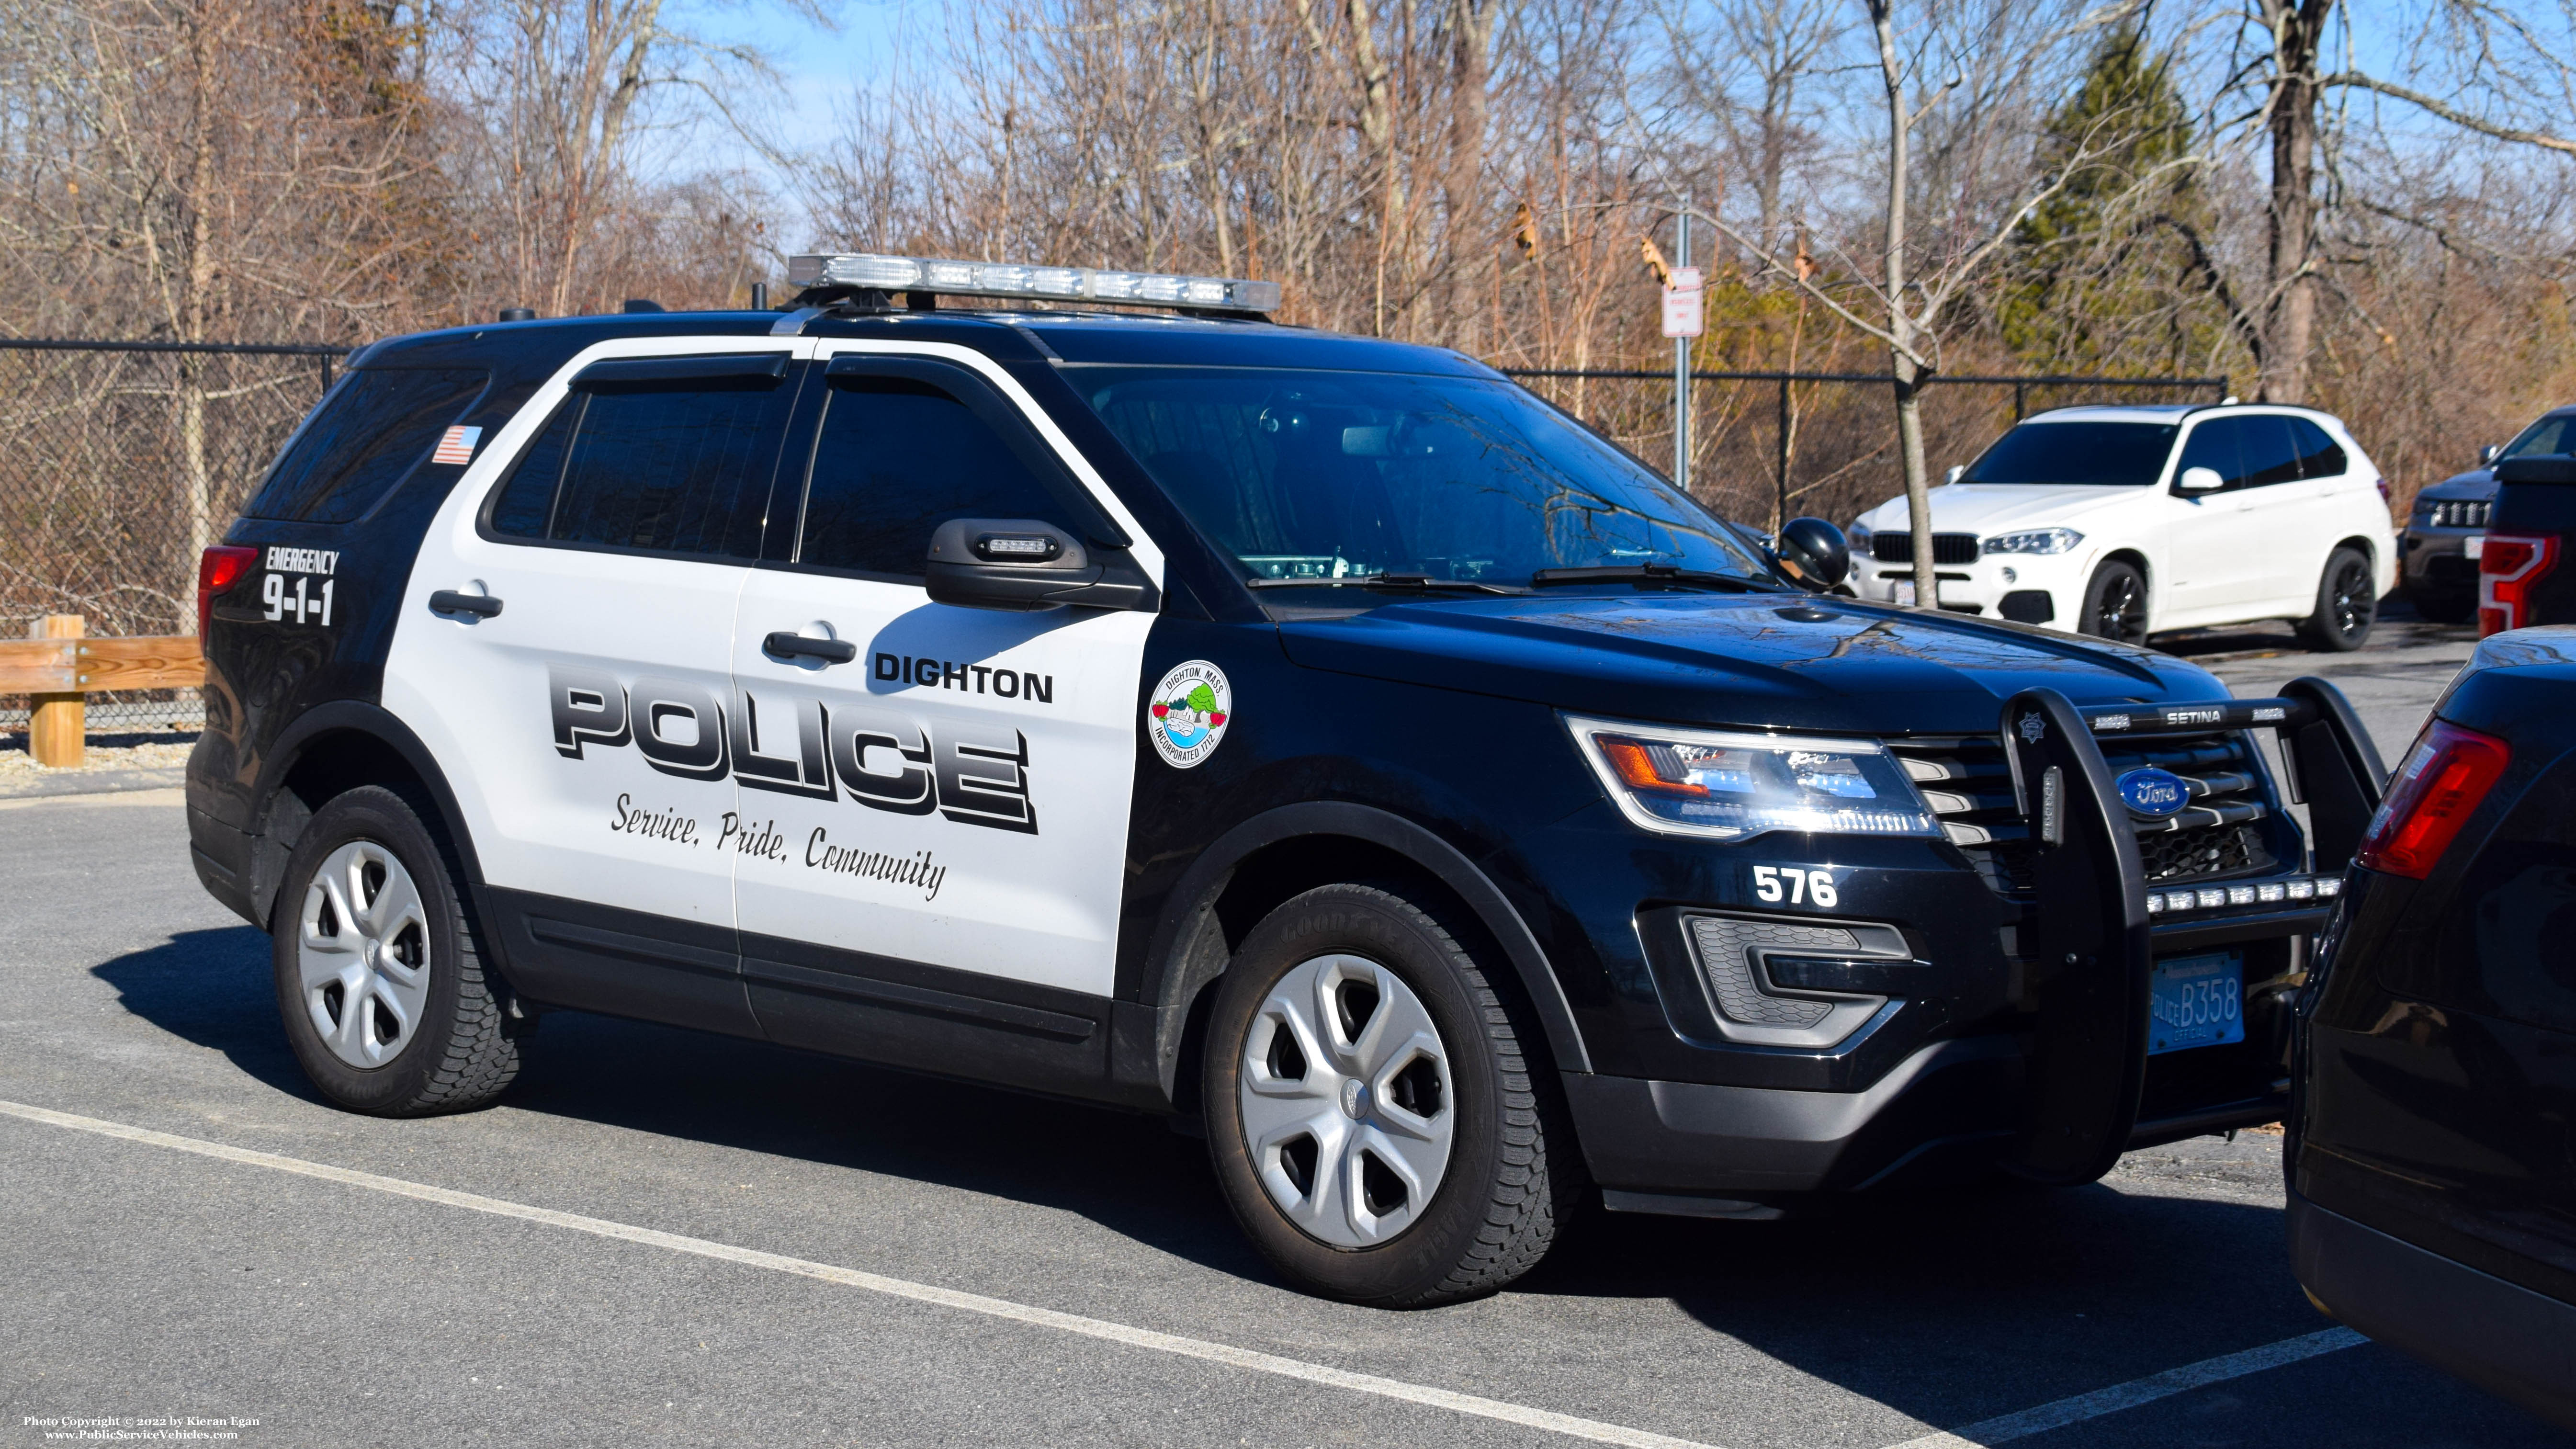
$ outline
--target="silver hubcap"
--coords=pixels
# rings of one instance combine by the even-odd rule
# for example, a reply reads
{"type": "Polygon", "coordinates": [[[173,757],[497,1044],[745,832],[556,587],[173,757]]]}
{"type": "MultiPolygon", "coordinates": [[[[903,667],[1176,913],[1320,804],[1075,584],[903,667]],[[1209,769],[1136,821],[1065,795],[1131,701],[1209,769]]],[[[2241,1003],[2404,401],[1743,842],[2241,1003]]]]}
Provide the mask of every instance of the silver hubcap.
{"type": "Polygon", "coordinates": [[[304,1005],[315,1029],[336,1057],[357,1068],[381,1067],[407,1047],[425,1011],[429,972],[426,914],[417,887],[401,863],[381,845],[363,840],[343,844],[324,861],[307,890],[299,920],[298,959],[304,1005]]]}
{"type": "Polygon", "coordinates": [[[1451,1152],[1455,1110],[1446,1049],[1427,1011],[1412,989],[1385,968],[1355,955],[1316,957],[1292,969],[1276,984],[1257,1014],[1239,1065],[1239,1100],[1245,1141],[1264,1189],[1279,1209],[1304,1232],[1335,1246],[1359,1248],[1386,1242],[1411,1226],[1439,1188],[1451,1152]]]}

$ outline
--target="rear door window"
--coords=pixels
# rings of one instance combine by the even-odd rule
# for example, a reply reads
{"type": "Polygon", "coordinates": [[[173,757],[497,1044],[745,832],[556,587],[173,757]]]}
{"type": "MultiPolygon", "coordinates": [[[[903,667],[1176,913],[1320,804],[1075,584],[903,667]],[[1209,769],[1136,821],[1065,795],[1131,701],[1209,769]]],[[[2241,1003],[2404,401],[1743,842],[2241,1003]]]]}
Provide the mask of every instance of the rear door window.
{"type": "Polygon", "coordinates": [[[342,524],[360,517],[430,455],[445,429],[469,410],[487,385],[488,373],[478,369],[361,369],[347,374],[298,433],[242,513],[248,518],[342,524]]]}
{"type": "Polygon", "coordinates": [[[706,379],[675,375],[579,386],[529,446],[496,496],[486,522],[493,535],[618,550],[748,559],[755,556],[792,405],[792,389],[782,385],[783,363],[778,371],[706,379]]]}
{"type": "Polygon", "coordinates": [[[2176,472],[2195,467],[2209,467],[2219,474],[2227,489],[2234,490],[2294,481],[2301,477],[2301,450],[2290,424],[2295,420],[2278,414],[2211,418],[2199,423],[2186,441],[2176,472]]]}

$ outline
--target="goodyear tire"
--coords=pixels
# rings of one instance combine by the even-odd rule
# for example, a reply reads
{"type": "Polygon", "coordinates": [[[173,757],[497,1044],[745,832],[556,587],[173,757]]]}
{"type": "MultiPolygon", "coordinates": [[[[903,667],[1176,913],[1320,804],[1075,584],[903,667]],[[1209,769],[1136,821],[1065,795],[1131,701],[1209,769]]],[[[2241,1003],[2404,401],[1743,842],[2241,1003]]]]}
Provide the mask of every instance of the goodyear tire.
{"type": "Polygon", "coordinates": [[[1546,1252],[1581,1180],[1553,1093],[1522,1026],[1486,971],[1432,915],[1389,889],[1343,883],[1310,890],[1277,908],[1250,933],[1218,984],[1201,1075],[1211,1161],[1239,1223],[1277,1270],[1303,1290],[1346,1301],[1390,1308],[1430,1306],[1492,1292],[1529,1270],[1546,1252]]]}
{"type": "Polygon", "coordinates": [[[307,1076],[329,1101],[350,1110],[384,1116],[409,1116],[471,1110],[495,1100],[518,1073],[517,1043],[503,1034],[503,1007],[486,975],[457,885],[453,854],[415,806],[393,791],[370,785],[336,796],[312,817],[293,851],[272,913],[273,973],[285,1033],[307,1076]]]}

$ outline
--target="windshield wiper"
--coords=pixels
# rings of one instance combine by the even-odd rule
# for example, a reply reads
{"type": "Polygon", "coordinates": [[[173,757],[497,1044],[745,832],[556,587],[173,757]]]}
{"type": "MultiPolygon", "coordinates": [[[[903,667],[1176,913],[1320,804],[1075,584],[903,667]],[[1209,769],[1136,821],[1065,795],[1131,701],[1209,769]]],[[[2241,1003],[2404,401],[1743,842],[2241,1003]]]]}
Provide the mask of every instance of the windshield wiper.
{"type": "Polygon", "coordinates": [[[1534,572],[1529,581],[1533,587],[1609,582],[1673,583],[1745,591],[1776,591],[1778,586],[1747,577],[1706,571],[1681,569],[1677,566],[1658,564],[1624,564],[1546,568],[1534,572]]]}
{"type": "Polygon", "coordinates": [[[1423,574],[1384,573],[1375,575],[1356,575],[1328,578],[1256,578],[1245,581],[1250,588],[1313,587],[1365,587],[1419,592],[1460,591],[1507,595],[1526,592],[1516,587],[1471,580],[1435,579],[1423,574]]]}

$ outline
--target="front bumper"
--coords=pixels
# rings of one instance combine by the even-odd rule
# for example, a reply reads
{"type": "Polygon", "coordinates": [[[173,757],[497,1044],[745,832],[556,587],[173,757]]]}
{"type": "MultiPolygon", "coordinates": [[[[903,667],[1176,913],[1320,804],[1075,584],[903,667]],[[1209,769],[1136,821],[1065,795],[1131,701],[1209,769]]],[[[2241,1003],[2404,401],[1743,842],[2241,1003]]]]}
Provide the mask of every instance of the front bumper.
{"type": "MultiPolygon", "coordinates": [[[[2078,555],[1980,555],[1972,564],[1936,566],[1942,608],[2073,631],[2089,576],[2090,557],[2078,555]]],[[[1900,583],[1910,586],[1914,577],[1912,564],[1884,562],[1856,553],[1850,584],[1856,596],[1875,601],[1893,601],[1900,583]]]]}
{"type": "Polygon", "coordinates": [[[2478,587],[2478,561],[2467,553],[2469,539],[2483,539],[2485,528],[2439,528],[2428,526],[2408,526],[2401,542],[2401,568],[2408,589],[2473,595],[2478,587]]]}
{"type": "Polygon", "coordinates": [[[2576,1306],[2506,1281],[2319,1206],[2293,1189],[2287,1196],[2288,1237],[2295,1275],[2309,1294],[2349,1326],[2506,1398],[2565,1428],[2576,1430],[2576,1306]]]}

